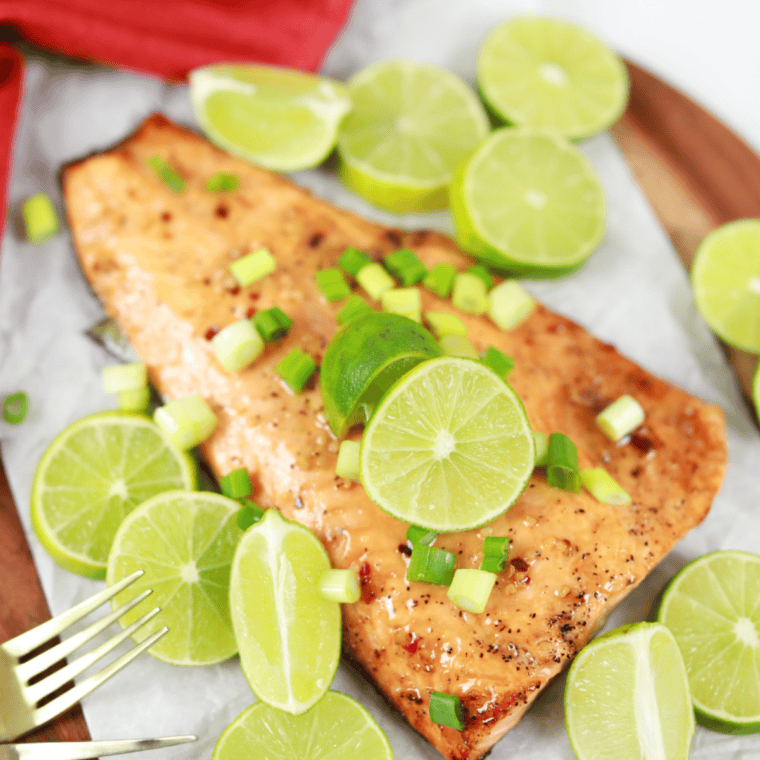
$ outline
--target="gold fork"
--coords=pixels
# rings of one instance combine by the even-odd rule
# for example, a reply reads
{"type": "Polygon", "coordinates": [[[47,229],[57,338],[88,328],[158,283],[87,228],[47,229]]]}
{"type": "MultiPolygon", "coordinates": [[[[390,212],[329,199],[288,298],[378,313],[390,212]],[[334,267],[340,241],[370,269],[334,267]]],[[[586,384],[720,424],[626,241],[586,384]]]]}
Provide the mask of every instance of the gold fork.
{"type": "Polygon", "coordinates": [[[89,760],[90,758],[121,754],[177,745],[193,741],[198,738],[190,735],[152,739],[87,742],[55,742],[39,744],[10,744],[0,745],[0,760],[89,760]]]}

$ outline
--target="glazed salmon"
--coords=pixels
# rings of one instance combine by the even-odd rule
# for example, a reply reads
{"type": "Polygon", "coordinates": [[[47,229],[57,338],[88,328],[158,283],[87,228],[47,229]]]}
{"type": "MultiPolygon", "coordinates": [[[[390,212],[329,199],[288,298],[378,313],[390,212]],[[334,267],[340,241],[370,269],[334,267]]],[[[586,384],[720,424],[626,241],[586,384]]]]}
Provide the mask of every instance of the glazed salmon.
{"type": "MultiPolygon", "coordinates": [[[[405,537],[407,527],[374,507],[360,485],[335,476],[338,445],[326,423],[316,382],[302,394],[290,393],[273,368],[296,345],[320,361],[336,326],[337,305],[326,302],[315,286],[314,271],[332,266],[348,245],[364,250],[377,259],[400,247],[412,248],[429,267],[446,260],[461,269],[471,263],[452,241],[437,233],[393,230],[334,207],[283,178],[220,151],[195,134],[155,114],[121,145],[65,168],[63,180],[72,236],[83,269],[109,315],[115,318],[146,365],[155,387],[168,399],[200,393],[217,414],[220,425],[201,449],[217,476],[244,465],[252,475],[256,501],[310,527],[324,543],[335,566],[357,568],[362,581],[362,600],[344,607],[344,648],[367,671],[392,704],[449,760],[477,760],[514,725],[545,686],[579,651],[604,616],[706,515],[724,475],[726,448],[722,412],[647,372],[573,322],[540,306],[516,329],[504,333],[484,317],[460,314],[478,351],[492,344],[516,359],[510,382],[523,400],[535,431],[563,431],[577,443],[582,467],[603,466],[633,496],[630,506],[603,505],[586,493],[571,494],[549,487],[540,469],[508,513],[480,530],[441,536],[436,544],[457,554],[459,567],[479,567],[484,535],[503,535],[511,538],[510,563],[498,581],[483,614],[466,613],[448,601],[445,587],[405,581],[410,552],[405,537]],[[276,304],[295,321],[288,337],[270,345],[253,366],[235,375],[223,370],[208,341],[217,329],[276,304]],[[613,445],[594,426],[595,413],[622,394],[632,394],[646,410],[646,423],[622,445],[613,445]],[[277,260],[276,272],[248,287],[239,287],[227,272],[230,261],[261,246],[269,249],[277,260]],[[457,694],[464,704],[468,723],[462,732],[433,724],[428,717],[429,695],[435,690],[457,694]],[[176,194],[163,185],[146,161],[158,154],[187,180],[184,192],[176,194]],[[219,170],[239,175],[240,187],[233,193],[207,193],[204,182],[219,170]]],[[[453,312],[452,305],[422,290],[423,308],[453,312]]]]}

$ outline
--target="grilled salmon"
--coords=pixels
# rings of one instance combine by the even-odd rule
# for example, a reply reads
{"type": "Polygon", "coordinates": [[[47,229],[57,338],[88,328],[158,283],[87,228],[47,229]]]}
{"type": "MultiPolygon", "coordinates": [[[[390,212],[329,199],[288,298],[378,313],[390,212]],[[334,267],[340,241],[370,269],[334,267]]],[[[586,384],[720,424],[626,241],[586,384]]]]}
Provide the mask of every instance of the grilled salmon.
{"type": "MultiPolygon", "coordinates": [[[[511,555],[482,615],[463,611],[448,600],[445,587],[405,581],[410,552],[403,524],[374,507],[360,486],[334,474],[339,443],[329,432],[317,386],[293,395],[275,374],[274,367],[296,345],[319,361],[337,327],[335,315],[340,306],[326,302],[315,285],[314,271],[333,266],[347,245],[362,249],[378,260],[393,249],[411,247],[428,267],[447,261],[462,269],[471,263],[450,239],[435,232],[393,230],[338,209],[284,178],[222,152],[196,134],[154,114],[120,145],[65,168],[63,182],[73,241],[83,269],[108,314],[115,318],[148,368],[152,383],[167,400],[199,392],[215,412],[220,424],[201,449],[217,476],[244,465],[251,474],[256,501],[308,526],[321,538],[335,566],[357,568],[362,582],[362,599],[343,608],[345,648],[407,719],[448,760],[477,760],[514,725],[550,680],[573,658],[608,612],[646,576],[684,534],[703,520],[721,483],[727,459],[722,412],[647,372],[570,320],[539,306],[520,327],[505,333],[484,317],[460,314],[478,351],[492,344],[516,359],[510,382],[522,398],[534,430],[565,433],[578,445],[581,467],[602,466],[633,496],[629,506],[606,506],[585,493],[569,493],[550,487],[539,469],[511,510],[483,529],[439,537],[437,545],[457,554],[459,567],[479,567],[485,535],[509,536],[511,555]],[[222,368],[211,349],[210,336],[228,324],[278,304],[295,322],[288,336],[270,345],[253,366],[233,375],[222,368]],[[636,397],[646,412],[646,423],[620,445],[612,444],[593,424],[599,410],[624,393],[636,397]],[[249,287],[241,287],[229,276],[229,262],[263,246],[276,256],[277,270],[249,287]],[[436,725],[428,717],[428,700],[433,690],[459,695],[468,717],[463,731],[436,725]],[[168,189],[146,162],[158,154],[187,182],[181,194],[168,189]],[[206,179],[220,171],[235,173],[241,181],[234,193],[208,193],[206,179]]],[[[453,312],[452,304],[422,290],[423,308],[453,312]]]]}

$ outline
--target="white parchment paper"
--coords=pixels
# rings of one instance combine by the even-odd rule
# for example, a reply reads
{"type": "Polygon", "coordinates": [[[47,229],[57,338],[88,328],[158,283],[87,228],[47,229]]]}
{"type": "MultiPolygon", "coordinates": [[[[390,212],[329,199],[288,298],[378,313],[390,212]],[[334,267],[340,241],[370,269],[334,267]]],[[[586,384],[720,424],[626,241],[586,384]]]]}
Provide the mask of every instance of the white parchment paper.
{"type": "MultiPolygon", "coordinates": [[[[706,521],[686,538],[612,616],[607,627],[645,619],[656,594],[680,567],[702,553],[719,548],[760,551],[760,435],[717,344],[694,309],[686,273],[611,139],[604,134],[581,145],[596,168],[609,200],[609,228],[603,244],[580,272],[560,281],[525,283],[545,304],[573,318],[653,372],[724,408],[728,426],[730,465],[725,483],[706,521]]],[[[42,549],[30,525],[28,496],[35,467],[44,449],[58,432],[82,415],[112,407],[114,400],[101,391],[100,369],[114,360],[83,333],[104,314],[80,271],[66,230],[40,246],[27,245],[12,222],[6,231],[0,261],[0,397],[22,388],[31,399],[27,422],[14,428],[0,421],[2,457],[51,610],[57,614],[103,587],[57,568],[42,549]]],[[[12,218],[24,198],[37,191],[50,193],[63,213],[58,174],[62,164],[116,143],[155,109],[194,127],[187,90],[145,77],[28,53],[24,102],[16,144],[10,194],[12,218]]],[[[153,758],[208,758],[219,735],[235,716],[254,701],[236,660],[207,668],[174,668],[144,655],[83,702],[86,719],[95,740],[191,733],[200,736],[196,744],[151,753],[153,758]]],[[[519,11],[563,13],[559,0],[470,0],[466,4],[436,0],[359,0],[350,23],[326,60],[325,72],[342,79],[374,60],[397,56],[439,64],[473,82],[477,48],[491,26],[519,11]]],[[[517,727],[494,748],[493,760],[573,760],[564,728],[562,702],[563,679],[555,681],[517,727]]],[[[392,711],[369,683],[347,666],[341,666],[333,687],[361,699],[389,735],[397,760],[432,760],[440,756],[392,711]]],[[[297,180],[338,204],[378,220],[405,227],[426,226],[452,231],[447,213],[401,217],[379,212],[345,190],[326,169],[297,174],[297,180]]],[[[699,729],[691,751],[694,760],[760,760],[760,737],[731,737],[699,729]]],[[[0,589],[0,598],[12,595],[14,589],[0,589]]]]}

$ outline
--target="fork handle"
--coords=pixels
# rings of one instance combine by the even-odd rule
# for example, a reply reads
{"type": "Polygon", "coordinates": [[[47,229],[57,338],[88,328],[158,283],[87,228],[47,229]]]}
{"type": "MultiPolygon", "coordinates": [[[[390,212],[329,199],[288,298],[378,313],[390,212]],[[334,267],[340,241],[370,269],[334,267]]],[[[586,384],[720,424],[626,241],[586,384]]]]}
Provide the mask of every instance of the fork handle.
{"type": "Polygon", "coordinates": [[[103,756],[121,754],[177,745],[189,742],[195,741],[197,737],[188,735],[153,739],[85,742],[60,742],[17,744],[8,744],[0,745],[0,760],[89,760],[103,756]]]}

